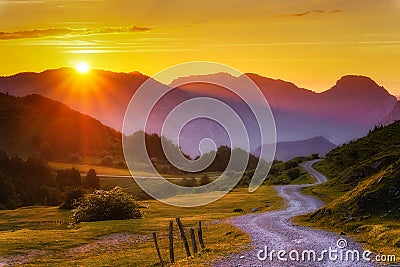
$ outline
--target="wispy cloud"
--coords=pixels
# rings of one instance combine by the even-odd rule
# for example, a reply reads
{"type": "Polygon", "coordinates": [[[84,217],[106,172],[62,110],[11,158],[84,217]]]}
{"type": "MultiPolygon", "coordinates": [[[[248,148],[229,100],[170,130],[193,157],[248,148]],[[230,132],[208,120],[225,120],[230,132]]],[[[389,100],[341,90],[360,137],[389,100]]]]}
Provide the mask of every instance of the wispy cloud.
{"type": "Polygon", "coordinates": [[[291,13],[283,14],[275,16],[276,17],[301,17],[316,14],[334,13],[339,13],[343,11],[339,9],[331,10],[326,10],[316,9],[314,10],[310,10],[302,12],[296,13],[291,13]]]}
{"type": "Polygon", "coordinates": [[[400,40],[381,40],[377,41],[335,41],[313,42],[282,42],[260,43],[243,43],[221,44],[211,44],[205,46],[218,47],[240,47],[273,46],[298,46],[302,45],[306,46],[311,45],[398,45],[400,44],[400,40]]]}
{"type": "Polygon", "coordinates": [[[150,31],[152,28],[133,26],[123,26],[119,27],[113,27],[91,28],[79,28],[75,29],[69,28],[63,28],[41,29],[30,30],[11,32],[0,32],[0,40],[26,39],[31,38],[59,37],[70,37],[77,36],[96,35],[100,34],[123,33],[130,33],[150,31]]]}
{"type": "Polygon", "coordinates": [[[117,53],[142,53],[175,52],[180,52],[197,51],[194,49],[189,48],[169,47],[159,47],[137,48],[131,49],[133,48],[119,47],[108,47],[110,48],[94,49],[78,49],[66,50],[65,53],[76,54],[96,54],[117,53]]]}

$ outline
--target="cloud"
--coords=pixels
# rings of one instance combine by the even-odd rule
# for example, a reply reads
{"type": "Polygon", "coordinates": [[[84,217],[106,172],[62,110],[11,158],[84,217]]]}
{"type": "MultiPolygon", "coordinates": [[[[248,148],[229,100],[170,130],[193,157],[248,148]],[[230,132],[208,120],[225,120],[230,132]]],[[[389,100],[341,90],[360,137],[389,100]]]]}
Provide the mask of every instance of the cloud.
{"type": "Polygon", "coordinates": [[[75,36],[96,35],[100,34],[123,33],[130,33],[150,31],[152,28],[133,26],[123,26],[119,27],[105,27],[92,29],[88,28],[75,29],[69,28],[63,28],[41,29],[27,30],[23,31],[9,32],[0,32],[0,40],[6,40],[23,39],[34,38],[57,37],[70,37],[75,36]]]}
{"type": "Polygon", "coordinates": [[[338,9],[328,11],[326,10],[317,9],[315,10],[309,10],[304,12],[296,13],[291,13],[279,15],[276,17],[301,17],[316,14],[333,13],[339,13],[343,11],[338,9]]]}

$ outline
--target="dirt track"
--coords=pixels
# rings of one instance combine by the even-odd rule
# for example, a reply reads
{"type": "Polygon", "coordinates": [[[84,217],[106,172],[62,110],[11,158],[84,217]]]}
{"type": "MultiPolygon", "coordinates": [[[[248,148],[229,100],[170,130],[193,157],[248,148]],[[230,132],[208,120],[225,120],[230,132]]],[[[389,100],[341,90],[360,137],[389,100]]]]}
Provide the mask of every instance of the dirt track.
{"type": "MultiPolygon", "coordinates": [[[[322,202],[315,198],[301,193],[301,189],[310,185],[287,185],[275,187],[280,196],[287,200],[287,208],[283,210],[248,215],[237,217],[232,220],[232,224],[249,233],[252,239],[253,250],[237,255],[233,255],[222,262],[215,264],[215,266],[306,266],[355,266],[359,267],[376,266],[362,259],[363,251],[359,245],[349,238],[327,231],[318,230],[311,228],[294,225],[291,221],[292,217],[313,211],[322,206],[322,202]],[[343,251],[343,261],[337,260],[329,260],[329,252],[324,253],[323,260],[318,261],[321,256],[321,252],[325,249],[338,250],[337,241],[347,242],[347,246],[337,252],[336,254],[340,260],[340,251],[343,251]],[[360,251],[360,261],[353,261],[353,256],[349,254],[346,261],[346,251],[356,249],[360,251]],[[257,255],[261,249],[265,251],[266,246],[268,253],[266,260],[260,260],[257,255]],[[277,259],[277,251],[285,249],[286,255],[280,255],[288,261],[282,261],[277,259]],[[316,261],[311,254],[311,261],[308,257],[308,253],[304,250],[314,250],[316,253],[316,261]],[[296,252],[290,252],[295,249],[299,254],[299,261],[296,260],[296,252]],[[276,251],[272,256],[272,261],[269,255],[272,250],[276,251]],[[303,251],[305,261],[302,261],[303,251]]],[[[302,167],[316,178],[316,183],[322,183],[326,181],[326,177],[313,169],[312,166],[317,160],[303,163],[302,167]]],[[[260,258],[264,258],[266,253],[259,253],[260,258]]],[[[330,258],[334,259],[335,251],[330,258]]]]}

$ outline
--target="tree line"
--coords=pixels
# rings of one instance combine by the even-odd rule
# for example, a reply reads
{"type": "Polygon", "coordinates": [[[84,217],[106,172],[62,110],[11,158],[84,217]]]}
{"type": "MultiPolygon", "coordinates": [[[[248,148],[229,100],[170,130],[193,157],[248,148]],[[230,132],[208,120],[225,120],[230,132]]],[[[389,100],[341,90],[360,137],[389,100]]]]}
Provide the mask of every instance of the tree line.
{"type": "Polygon", "coordinates": [[[83,179],[78,169],[74,168],[56,171],[52,170],[44,159],[39,157],[30,157],[25,160],[17,156],[9,157],[7,153],[0,150],[0,209],[12,209],[24,206],[37,205],[48,205],[53,206],[62,204],[66,197],[69,191],[79,188],[83,190],[96,189],[100,188],[98,177],[93,169],[89,171],[87,176],[83,179]]]}

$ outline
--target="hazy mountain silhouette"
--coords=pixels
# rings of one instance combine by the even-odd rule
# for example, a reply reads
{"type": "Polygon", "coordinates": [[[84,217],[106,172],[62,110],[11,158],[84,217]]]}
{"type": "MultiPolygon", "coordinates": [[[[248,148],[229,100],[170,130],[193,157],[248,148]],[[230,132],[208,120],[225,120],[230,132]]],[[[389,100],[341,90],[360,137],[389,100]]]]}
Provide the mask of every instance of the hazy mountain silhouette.
{"type": "MultiPolygon", "coordinates": [[[[322,156],[323,156],[337,146],[325,138],[320,136],[321,137],[316,137],[304,140],[282,142],[278,142],[276,146],[276,150],[275,159],[285,161],[289,160],[298,156],[311,156],[314,152],[322,156]]],[[[255,156],[259,156],[261,148],[257,148],[253,153],[255,156]]],[[[268,146],[267,144],[263,146],[268,146]]]]}
{"type": "Polygon", "coordinates": [[[395,122],[399,120],[400,120],[400,101],[398,101],[391,111],[390,112],[390,113],[385,116],[377,125],[381,125],[386,126],[395,122]]]}
{"type": "Polygon", "coordinates": [[[98,160],[105,154],[113,156],[115,160],[122,160],[121,138],[121,134],[113,129],[102,124],[97,120],[71,109],[66,105],[39,95],[29,95],[25,97],[16,97],[4,94],[0,94],[0,129],[1,135],[0,144],[0,148],[6,151],[11,155],[15,154],[20,156],[41,155],[49,159],[66,161],[70,160],[72,154],[76,154],[98,160]]]}
{"type": "MultiPolygon", "coordinates": [[[[350,75],[343,77],[330,89],[322,93],[317,93],[297,86],[292,83],[263,77],[256,74],[245,74],[258,85],[271,106],[276,122],[278,141],[304,140],[318,136],[322,136],[334,143],[340,144],[364,135],[385,116],[391,111],[397,99],[368,77],[350,75]]],[[[137,72],[129,73],[116,73],[99,70],[92,70],[86,75],[79,74],[73,69],[64,68],[56,70],[50,70],[40,73],[22,73],[8,77],[0,77],[0,92],[8,92],[13,95],[22,96],[33,93],[40,94],[55,100],[63,102],[72,108],[96,118],[103,123],[120,131],[125,111],[131,97],[140,85],[150,78],[137,72]]],[[[252,140],[251,152],[261,145],[260,140],[258,126],[247,105],[235,95],[220,87],[199,82],[193,84],[181,86],[168,93],[154,108],[148,124],[147,131],[160,133],[161,126],[168,113],[178,104],[188,99],[198,96],[212,96],[230,105],[239,115],[244,122],[252,140]]],[[[180,145],[185,153],[192,155],[198,154],[198,141],[206,137],[215,138],[217,146],[229,144],[229,139],[224,129],[218,124],[206,119],[197,119],[184,128],[181,133],[180,145]]],[[[207,75],[207,80],[213,80],[217,83],[222,80],[229,85],[242,85],[245,76],[235,77],[225,73],[207,75]]],[[[188,82],[195,81],[205,76],[181,77],[168,86],[174,87],[179,82],[188,82]]],[[[161,90],[165,90],[169,87],[151,79],[154,86],[161,90]]],[[[250,99],[257,105],[258,99],[250,99]]]]}
{"type": "Polygon", "coordinates": [[[119,131],[121,130],[123,116],[130,99],[136,90],[148,77],[138,72],[126,73],[117,73],[100,70],[92,70],[86,74],[79,74],[75,69],[67,68],[60,68],[62,69],[49,70],[39,73],[30,73],[32,72],[21,73],[8,77],[0,77],[0,92],[4,93],[8,92],[13,95],[18,96],[25,96],[31,94],[39,94],[57,101],[62,102],[74,109],[98,119],[103,123],[119,131]]]}
{"type": "MultiPolygon", "coordinates": [[[[306,89],[299,88],[292,83],[263,77],[255,74],[245,74],[257,84],[270,104],[276,121],[278,141],[299,140],[307,139],[316,136],[323,136],[336,144],[340,144],[364,135],[391,110],[396,102],[396,98],[388,93],[383,87],[379,86],[369,77],[351,75],[342,77],[332,88],[322,93],[316,93],[306,89]]],[[[218,99],[233,102],[238,101],[238,97],[232,94],[225,93],[216,86],[202,83],[196,83],[186,86],[181,86],[181,88],[192,95],[198,96],[210,94],[218,99]]],[[[188,83],[192,81],[207,80],[217,83],[222,81],[229,86],[242,85],[245,77],[236,77],[223,73],[204,76],[196,76],[180,78],[172,82],[171,86],[182,83],[188,83]]]]}

